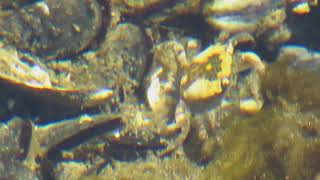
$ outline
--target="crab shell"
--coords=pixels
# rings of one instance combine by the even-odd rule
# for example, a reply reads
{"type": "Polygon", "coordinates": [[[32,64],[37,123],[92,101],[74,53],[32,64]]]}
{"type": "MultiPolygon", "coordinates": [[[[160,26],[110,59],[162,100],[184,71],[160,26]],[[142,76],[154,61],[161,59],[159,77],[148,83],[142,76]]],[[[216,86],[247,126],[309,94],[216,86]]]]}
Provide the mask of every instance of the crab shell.
{"type": "Polygon", "coordinates": [[[187,74],[182,77],[181,83],[181,87],[183,87],[182,93],[183,97],[186,101],[201,101],[212,98],[216,96],[220,96],[223,92],[226,87],[230,84],[230,79],[232,75],[233,56],[232,58],[233,49],[231,46],[216,44],[217,45],[212,45],[207,48],[195,57],[192,62],[190,66],[198,66],[196,65],[205,66],[205,71],[209,72],[214,70],[211,63],[210,65],[210,61],[218,61],[217,63],[219,71],[215,73],[216,77],[188,77],[187,74]]]}

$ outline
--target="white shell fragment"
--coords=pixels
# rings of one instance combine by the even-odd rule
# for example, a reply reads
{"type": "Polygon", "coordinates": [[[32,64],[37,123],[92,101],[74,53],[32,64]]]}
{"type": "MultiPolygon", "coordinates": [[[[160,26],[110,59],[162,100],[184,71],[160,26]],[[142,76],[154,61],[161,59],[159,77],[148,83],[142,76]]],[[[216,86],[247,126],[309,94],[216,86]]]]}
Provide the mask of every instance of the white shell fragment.
{"type": "Polygon", "coordinates": [[[33,79],[28,82],[25,82],[29,85],[34,87],[45,88],[51,88],[52,86],[50,78],[48,74],[45,70],[40,67],[36,65],[34,65],[31,69],[29,73],[30,73],[30,75],[33,79]]]}
{"type": "Polygon", "coordinates": [[[240,108],[241,112],[249,114],[254,114],[260,112],[261,108],[262,110],[263,103],[251,98],[247,98],[249,99],[241,99],[240,102],[240,108]]]}
{"type": "Polygon", "coordinates": [[[48,72],[43,68],[37,65],[30,66],[30,65],[20,60],[18,56],[16,51],[13,49],[9,49],[1,48],[0,51],[0,67],[3,71],[0,72],[0,77],[8,80],[15,83],[21,83],[32,88],[51,88],[52,86],[50,78],[48,72]]]}
{"type": "Polygon", "coordinates": [[[160,81],[158,77],[153,77],[151,81],[151,83],[148,89],[147,90],[147,97],[149,104],[151,108],[154,112],[157,112],[161,103],[160,94],[161,94],[160,85],[160,81]]]}
{"type": "Polygon", "coordinates": [[[50,16],[50,10],[46,2],[38,2],[35,4],[36,6],[44,15],[49,16],[50,16]]]}
{"type": "Polygon", "coordinates": [[[112,89],[107,88],[103,88],[93,93],[89,94],[87,98],[84,103],[84,106],[87,107],[92,107],[101,104],[111,98],[114,94],[112,89]]]}

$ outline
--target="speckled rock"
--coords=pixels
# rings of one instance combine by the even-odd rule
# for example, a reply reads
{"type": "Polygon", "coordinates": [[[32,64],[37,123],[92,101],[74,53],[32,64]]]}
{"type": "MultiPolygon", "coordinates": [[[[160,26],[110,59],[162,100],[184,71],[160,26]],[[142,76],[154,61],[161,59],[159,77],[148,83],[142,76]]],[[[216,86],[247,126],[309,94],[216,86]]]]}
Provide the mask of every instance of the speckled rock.
{"type": "Polygon", "coordinates": [[[101,6],[94,0],[89,1],[83,0],[46,0],[9,10],[0,11],[0,37],[6,40],[6,42],[22,50],[30,52],[46,59],[62,58],[73,55],[87,47],[95,38],[99,32],[102,23],[101,16],[101,6]]]}

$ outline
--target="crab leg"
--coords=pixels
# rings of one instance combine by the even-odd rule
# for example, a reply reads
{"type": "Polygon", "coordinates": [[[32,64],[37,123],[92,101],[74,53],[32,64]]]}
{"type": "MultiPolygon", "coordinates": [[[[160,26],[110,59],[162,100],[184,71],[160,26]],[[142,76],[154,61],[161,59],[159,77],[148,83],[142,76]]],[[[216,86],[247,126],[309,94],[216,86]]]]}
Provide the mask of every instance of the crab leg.
{"type": "Polygon", "coordinates": [[[164,156],[172,152],[182,145],[185,140],[187,137],[190,130],[190,119],[191,115],[185,104],[182,99],[180,100],[176,108],[175,115],[175,122],[169,125],[164,129],[160,130],[160,135],[170,135],[179,131],[181,131],[180,132],[177,138],[176,138],[172,141],[164,140],[161,142],[167,146],[165,150],[163,150],[160,154],[160,156],[164,156]]]}
{"type": "Polygon", "coordinates": [[[241,52],[240,55],[241,56],[238,65],[238,72],[245,71],[243,70],[252,69],[256,71],[247,78],[247,79],[251,94],[252,97],[243,99],[240,99],[240,110],[245,113],[253,114],[259,112],[261,109],[263,105],[263,99],[259,93],[260,89],[257,83],[249,83],[255,80],[255,82],[259,82],[258,78],[264,76],[265,74],[266,69],[265,65],[262,61],[259,56],[252,52],[241,52]]]}
{"type": "Polygon", "coordinates": [[[263,76],[265,73],[265,69],[266,69],[265,65],[262,61],[258,55],[253,52],[247,51],[249,52],[241,52],[240,55],[241,56],[238,62],[238,67],[237,71],[239,72],[244,71],[248,69],[252,69],[256,70],[259,74],[261,76],[263,76]]]}

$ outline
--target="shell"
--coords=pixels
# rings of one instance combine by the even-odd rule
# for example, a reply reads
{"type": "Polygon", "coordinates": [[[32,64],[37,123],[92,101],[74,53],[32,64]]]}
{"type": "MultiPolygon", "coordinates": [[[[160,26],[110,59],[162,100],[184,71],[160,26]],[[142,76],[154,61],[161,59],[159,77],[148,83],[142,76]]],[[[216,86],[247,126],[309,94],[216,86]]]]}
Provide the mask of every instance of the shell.
{"type": "MultiPolygon", "coordinates": [[[[73,82],[66,83],[62,83],[48,70],[46,66],[40,63],[32,62],[25,62],[20,59],[16,51],[13,49],[0,48],[0,69],[3,69],[0,72],[0,80],[8,83],[11,87],[15,87],[22,90],[26,92],[30,92],[35,95],[47,99],[53,103],[62,104],[60,105],[75,107],[92,107],[97,106],[104,103],[113,96],[113,91],[107,88],[103,88],[98,90],[93,88],[75,87],[74,86],[73,82]]],[[[63,81],[67,82],[66,80],[63,81]]]]}
{"type": "MultiPolygon", "coordinates": [[[[100,6],[96,0],[47,0],[38,2],[19,7],[19,14],[14,10],[7,10],[6,16],[0,15],[0,37],[6,40],[6,42],[14,46],[19,49],[30,52],[35,55],[47,59],[64,58],[75,54],[86,48],[96,37],[101,30],[102,22],[102,12],[100,6]]],[[[108,15],[103,16],[107,19],[108,15]]]]}
{"type": "Polygon", "coordinates": [[[222,84],[220,79],[210,81],[210,80],[199,78],[200,79],[196,79],[183,93],[183,97],[188,101],[199,101],[207,99],[220,95],[223,91],[222,84]]]}
{"type": "Polygon", "coordinates": [[[207,2],[203,12],[207,15],[207,20],[209,24],[216,28],[233,33],[243,31],[252,32],[256,30],[262,18],[266,16],[272,10],[283,7],[285,2],[282,0],[249,0],[245,1],[241,0],[216,0],[207,2]]]}

